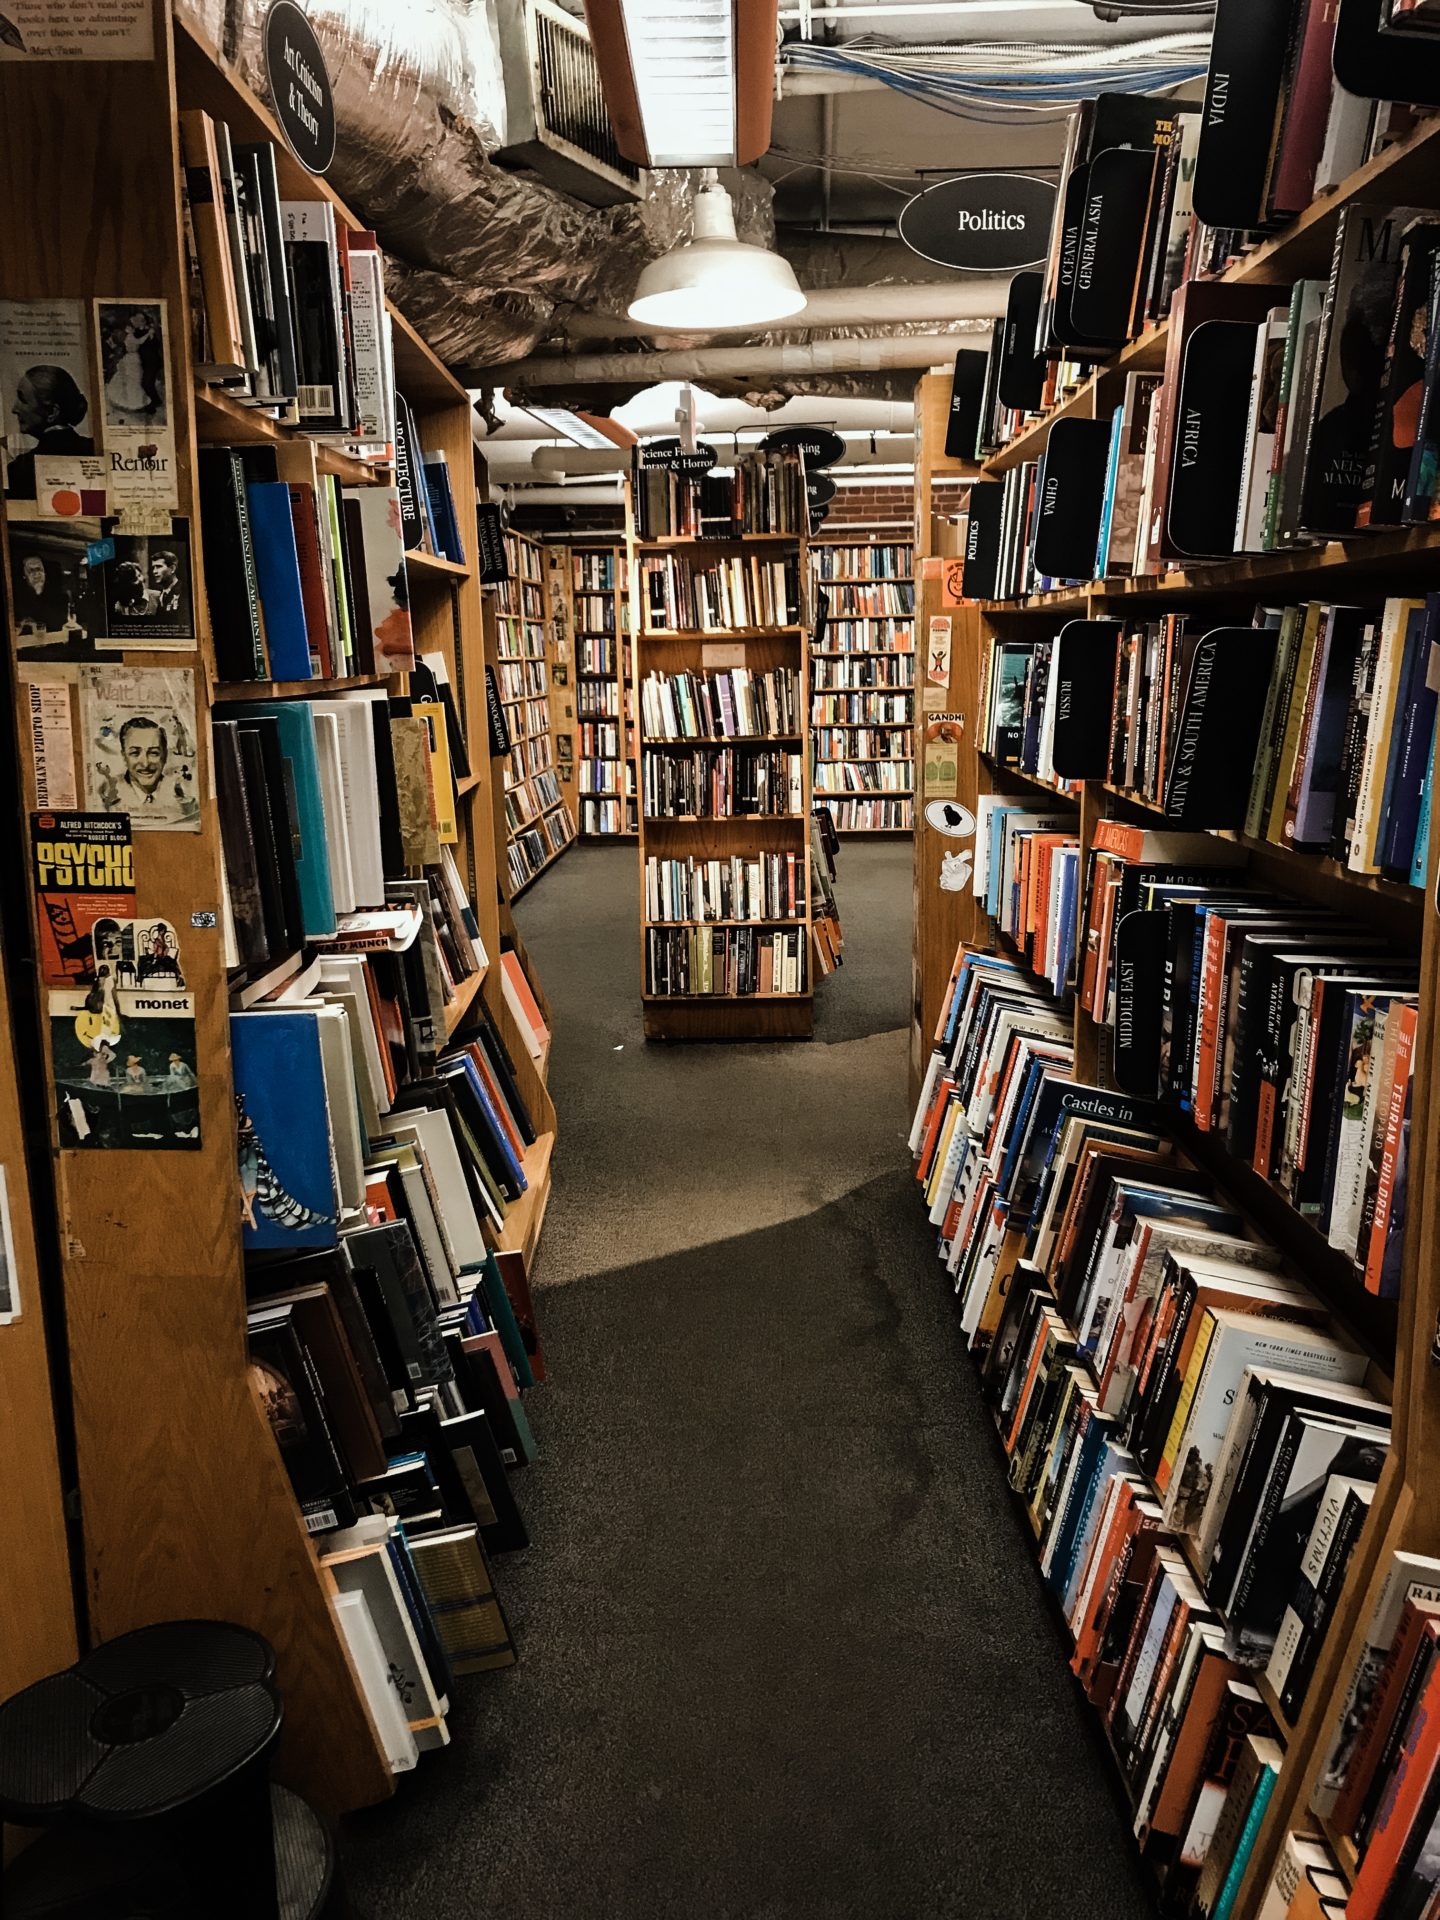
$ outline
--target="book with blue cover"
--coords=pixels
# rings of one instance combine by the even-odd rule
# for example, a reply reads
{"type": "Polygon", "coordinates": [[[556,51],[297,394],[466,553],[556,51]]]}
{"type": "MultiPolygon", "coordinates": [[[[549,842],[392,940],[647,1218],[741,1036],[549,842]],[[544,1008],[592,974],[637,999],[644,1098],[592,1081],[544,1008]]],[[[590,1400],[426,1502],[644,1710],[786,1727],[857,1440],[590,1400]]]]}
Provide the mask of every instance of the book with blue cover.
{"type": "Polygon", "coordinates": [[[281,681],[303,680],[314,677],[288,485],[279,481],[251,481],[246,488],[257,578],[271,678],[281,681]]]}
{"type": "Polygon", "coordinates": [[[335,1246],[337,1239],[337,1210],[330,1125],[317,1016],[303,1009],[277,1009],[231,1015],[230,1030],[237,1117],[244,1246],[245,1250],[291,1250],[335,1246]]]}

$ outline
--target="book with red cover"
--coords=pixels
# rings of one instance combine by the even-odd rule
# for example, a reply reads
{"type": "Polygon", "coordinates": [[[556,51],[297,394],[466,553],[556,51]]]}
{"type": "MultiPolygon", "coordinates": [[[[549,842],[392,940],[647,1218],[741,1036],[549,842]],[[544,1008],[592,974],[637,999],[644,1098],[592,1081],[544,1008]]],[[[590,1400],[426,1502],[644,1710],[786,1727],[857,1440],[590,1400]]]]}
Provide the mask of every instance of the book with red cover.
{"type": "Polygon", "coordinates": [[[1429,1630],[1440,1624],[1440,1603],[1413,1598],[1406,1601],[1385,1666],[1372,1695],[1370,1708],[1343,1786],[1332,1811],[1332,1825],[1338,1833],[1353,1833],[1370,1793],[1385,1745],[1394,1727],[1406,1690],[1429,1630]]]}
{"type": "Polygon", "coordinates": [[[324,562],[314,490],[308,483],[291,481],[287,483],[299,571],[303,608],[313,672],[318,678],[332,678],[335,674],[330,645],[328,601],[324,582],[324,562]]]}
{"type": "MultiPolygon", "coordinates": [[[[1348,1920],[1380,1920],[1380,1915],[1397,1913],[1395,1897],[1404,1887],[1429,1836],[1436,1811],[1435,1790],[1440,1776],[1440,1663],[1434,1664],[1424,1690],[1409,1716],[1397,1758],[1378,1810],[1346,1911],[1348,1920]]],[[[1421,1911],[1407,1900],[1405,1911],[1421,1911]]],[[[1432,1621],[1428,1631],[1440,1631],[1432,1621]]]]}

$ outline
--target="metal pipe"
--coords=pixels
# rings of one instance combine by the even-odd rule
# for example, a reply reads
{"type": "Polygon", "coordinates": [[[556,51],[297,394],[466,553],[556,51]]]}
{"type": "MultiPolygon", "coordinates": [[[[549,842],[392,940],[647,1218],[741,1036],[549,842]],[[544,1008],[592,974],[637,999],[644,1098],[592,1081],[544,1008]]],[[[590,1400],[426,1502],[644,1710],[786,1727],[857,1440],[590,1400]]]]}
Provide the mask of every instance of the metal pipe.
{"type": "MultiPolygon", "coordinates": [[[[808,293],[806,310],[785,322],[786,333],[834,328],[883,325],[901,322],[945,323],[958,320],[993,318],[1005,311],[1008,289],[1008,278],[959,276],[941,283],[868,285],[827,288],[808,293]]],[[[654,329],[642,327],[625,317],[593,312],[574,312],[565,319],[564,332],[572,339],[655,338],[654,329]]]]}
{"type": "MultiPolygon", "coordinates": [[[[859,373],[897,368],[922,370],[951,363],[960,337],[950,332],[918,335],[660,351],[531,356],[497,371],[508,390],[543,385],[551,387],[620,384],[633,387],[665,379],[725,378],[816,373],[859,373]]],[[[986,318],[1000,317],[1004,302],[991,308],[986,318]]]]}

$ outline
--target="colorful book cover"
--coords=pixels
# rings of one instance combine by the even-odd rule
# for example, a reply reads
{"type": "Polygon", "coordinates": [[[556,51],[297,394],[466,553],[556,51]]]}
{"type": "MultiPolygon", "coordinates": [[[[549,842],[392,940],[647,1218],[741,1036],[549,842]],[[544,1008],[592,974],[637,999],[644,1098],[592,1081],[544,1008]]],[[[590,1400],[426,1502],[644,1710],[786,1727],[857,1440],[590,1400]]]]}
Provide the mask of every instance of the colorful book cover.
{"type": "Polygon", "coordinates": [[[60,813],[45,811],[32,814],[32,856],[38,920],[40,980],[58,986],[95,980],[93,932],[102,923],[135,915],[133,850],[128,816],[99,813],[60,813]]]}
{"type": "Polygon", "coordinates": [[[317,1016],[299,1009],[232,1014],[230,1028],[237,1117],[244,1248],[262,1250],[328,1247],[336,1244],[337,1214],[331,1136],[317,1016]]]}
{"type": "Polygon", "coordinates": [[[47,999],[61,1147],[79,1149],[197,1150],[201,1144],[194,999],[189,993],[156,987],[119,988],[109,973],[89,988],[52,989],[47,999]]]}
{"type": "Polygon", "coordinates": [[[355,582],[356,591],[366,594],[377,672],[413,671],[416,660],[410,612],[399,494],[395,487],[372,486],[346,491],[346,499],[358,502],[362,522],[364,549],[364,580],[355,582]]]}

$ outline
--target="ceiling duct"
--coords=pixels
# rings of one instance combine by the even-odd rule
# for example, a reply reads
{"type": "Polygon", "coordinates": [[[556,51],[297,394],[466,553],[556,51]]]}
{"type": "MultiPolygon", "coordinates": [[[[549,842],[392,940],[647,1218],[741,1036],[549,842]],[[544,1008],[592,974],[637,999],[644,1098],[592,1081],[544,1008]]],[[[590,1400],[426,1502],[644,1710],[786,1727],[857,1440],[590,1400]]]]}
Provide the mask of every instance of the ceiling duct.
{"type": "Polygon", "coordinates": [[[547,0],[494,0],[505,89],[506,145],[494,156],[501,164],[529,167],[554,187],[594,205],[609,205],[638,196],[641,170],[616,145],[586,22],[547,0]]]}

